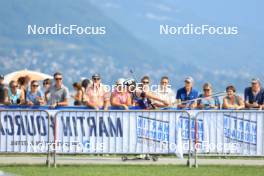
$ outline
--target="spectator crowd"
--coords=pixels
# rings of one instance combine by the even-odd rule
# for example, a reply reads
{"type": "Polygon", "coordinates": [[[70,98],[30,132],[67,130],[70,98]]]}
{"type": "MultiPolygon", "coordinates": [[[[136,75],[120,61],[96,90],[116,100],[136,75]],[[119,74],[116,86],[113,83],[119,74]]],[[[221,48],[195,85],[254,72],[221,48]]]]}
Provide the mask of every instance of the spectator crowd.
{"type": "Polygon", "coordinates": [[[112,90],[101,82],[101,78],[100,74],[96,74],[92,75],[92,79],[85,79],[80,82],[76,82],[72,84],[75,94],[70,96],[69,90],[63,83],[63,75],[57,71],[53,76],[53,79],[46,79],[41,82],[36,80],[31,80],[29,76],[24,76],[14,80],[10,81],[8,85],[4,85],[4,76],[0,74],[0,104],[7,106],[11,105],[32,106],[48,106],[51,108],[55,108],[59,106],[69,106],[72,98],[74,106],[85,106],[97,110],[102,109],[107,110],[111,107],[127,110],[131,107],[137,107],[140,109],[154,109],[167,108],[190,109],[233,109],[237,110],[244,109],[264,109],[264,90],[259,79],[255,78],[251,80],[251,86],[246,88],[245,89],[243,98],[236,93],[236,88],[232,85],[227,85],[225,92],[213,93],[213,86],[209,83],[205,83],[202,88],[202,93],[199,93],[194,87],[194,82],[193,78],[189,76],[184,79],[184,86],[175,92],[171,89],[169,77],[163,76],[160,80],[160,84],[153,91],[150,77],[144,75],[138,84],[135,79],[127,79],[121,78],[117,80],[112,90]]]}

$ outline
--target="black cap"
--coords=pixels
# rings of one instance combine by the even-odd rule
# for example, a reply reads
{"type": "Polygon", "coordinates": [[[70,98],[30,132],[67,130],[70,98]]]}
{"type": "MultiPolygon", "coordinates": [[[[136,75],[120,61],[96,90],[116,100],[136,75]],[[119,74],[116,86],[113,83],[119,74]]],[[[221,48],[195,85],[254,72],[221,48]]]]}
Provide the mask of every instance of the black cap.
{"type": "Polygon", "coordinates": [[[133,79],[128,79],[124,81],[123,84],[123,85],[128,86],[136,86],[136,81],[133,79]]]}
{"type": "Polygon", "coordinates": [[[95,78],[100,78],[100,74],[96,73],[97,74],[93,74],[92,76],[93,80],[95,78]]]}
{"type": "Polygon", "coordinates": [[[4,75],[0,75],[0,79],[4,79],[4,75]]]}

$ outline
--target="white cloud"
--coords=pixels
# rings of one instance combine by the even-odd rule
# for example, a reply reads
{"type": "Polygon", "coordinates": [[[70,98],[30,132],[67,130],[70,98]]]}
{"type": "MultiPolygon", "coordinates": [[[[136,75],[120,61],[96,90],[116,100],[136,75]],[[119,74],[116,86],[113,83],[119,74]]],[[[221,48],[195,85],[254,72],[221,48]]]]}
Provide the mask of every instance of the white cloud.
{"type": "Polygon", "coordinates": [[[170,17],[161,15],[157,15],[153,13],[149,12],[148,11],[145,15],[145,17],[152,20],[163,21],[167,20],[171,20],[171,18],[170,17]]]}
{"type": "Polygon", "coordinates": [[[75,44],[68,44],[66,47],[69,49],[79,49],[81,48],[77,45],[75,44]]]}
{"type": "Polygon", "coordinates": [[[157,3],[150,3],[152,4],[148,4],[152,7],[153,7],[157,10],[162,11],[160,12],[171,13],[179,13],[180,11],[180,10],[176,8],[175,4],[171,4],[157,3]]]}
{"type": "Polygon", "coordinates": [[[116,3],[115,3],[108,2],[104,4],[105,7],[110,8],[114,8],[115,9],[120,8],[120,5],[116,3]]]}
{"type": "Polygon", "coordinates": [[[172,10],[170,7],[164,4],[153,4],[153,6],[162,11],[167,12],[171,12],[172,10]]]}

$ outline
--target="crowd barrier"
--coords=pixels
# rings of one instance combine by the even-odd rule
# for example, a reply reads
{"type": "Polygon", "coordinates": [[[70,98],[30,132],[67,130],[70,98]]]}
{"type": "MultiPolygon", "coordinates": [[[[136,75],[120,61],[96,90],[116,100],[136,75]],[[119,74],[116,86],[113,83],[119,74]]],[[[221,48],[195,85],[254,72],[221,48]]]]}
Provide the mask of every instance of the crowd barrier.
{"type": "Polygon", "coordinates": [[[197,165],[197,156],[225,156],[260,157],[264,156],[264,111],[253,111],[249,110],[235,111],[211,111],[199,111],[192,116],[192,119],[195,119],[195,123],[192,125],[195,130],[194,136],[192,134],[193,143],[191,151],[195,153],[195,165],[197,165]]]}
{"type": "Polygon", "coordinates": [[[71,111],[63,110],[58,112],[54,115],[56,130],[54,135],[58,145],[56,147],[56,153],[71,154],[121,154],[125,155],[130,154],[175,154],[182,158],[183,152],[180,146],[182,141],[180,130],[180,117],[189,118],[188,113],[183,111],[141,111],[119,111],[115,110],[109,111],[71,111]]]}
{"type": "Polygon", "coordinates": [[[174,110],[153,110],[149,111],[139,110],[130,110],[126,111],[120,110],[98,111],[80,108],[44,109],[24,109],[14,108],[10,109],[0,108],[0,153],[16,153],[31,154],[36,153],[47,154],[47,164],[50,165],[51,156],[53,159],[53,163],[56,167],[56,156],[59,154],[113,154],[126,155],[131,154],[135,155],[140,154],[163,155],[172,154],[181,158],[186,154],[188,157],[188,164],[191,168],[191,160],[194,156],[194,160],[196,167],[198,164],[198,156],[253,156],[264,156],[264,147],[263,143],[264,139],[264,111],[204,111],[190,110],[186,111],[174,110]]]}
{"type": "Polygon", "coordinates": [[[31,154],[38,153],[47,154],[47,163],[49,166],[49,157],[50,149],[48,145],[52,140],[52,136],[50,132],[52,127],[51,124],[50,116],[49,112],[45,110],[27,109],[0,109],[0,134],[1,132],[0,139],[0,153],[4,153],[6,154],[10,153],[17,154],[26,153],[31,154]]]}

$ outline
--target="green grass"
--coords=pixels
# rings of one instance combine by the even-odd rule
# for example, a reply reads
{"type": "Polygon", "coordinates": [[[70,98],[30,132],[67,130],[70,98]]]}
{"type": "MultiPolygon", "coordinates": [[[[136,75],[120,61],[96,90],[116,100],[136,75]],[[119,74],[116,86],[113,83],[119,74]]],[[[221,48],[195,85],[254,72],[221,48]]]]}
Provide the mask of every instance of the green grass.
{"type": "Polygon", "coordinates": [[[108,176],[146,176],[144,175],[151,176],[155,175],[160,176],[170,175],[178,176],[176,175],[183,176],[231,176],[264,176],[264,167],[252,166],[201,166],[198,168],[189,168],[185,166],[165,165],[93,165],[71,166],[59,166],[56,168],[48,168],[44,166],[25,166],[15,165],[13,166],[0,166],[0,170],[5,172],[12,173],[23,176],[40,176],[44,175],[69,176],[97,176],[101,175],[108,176]]]}

